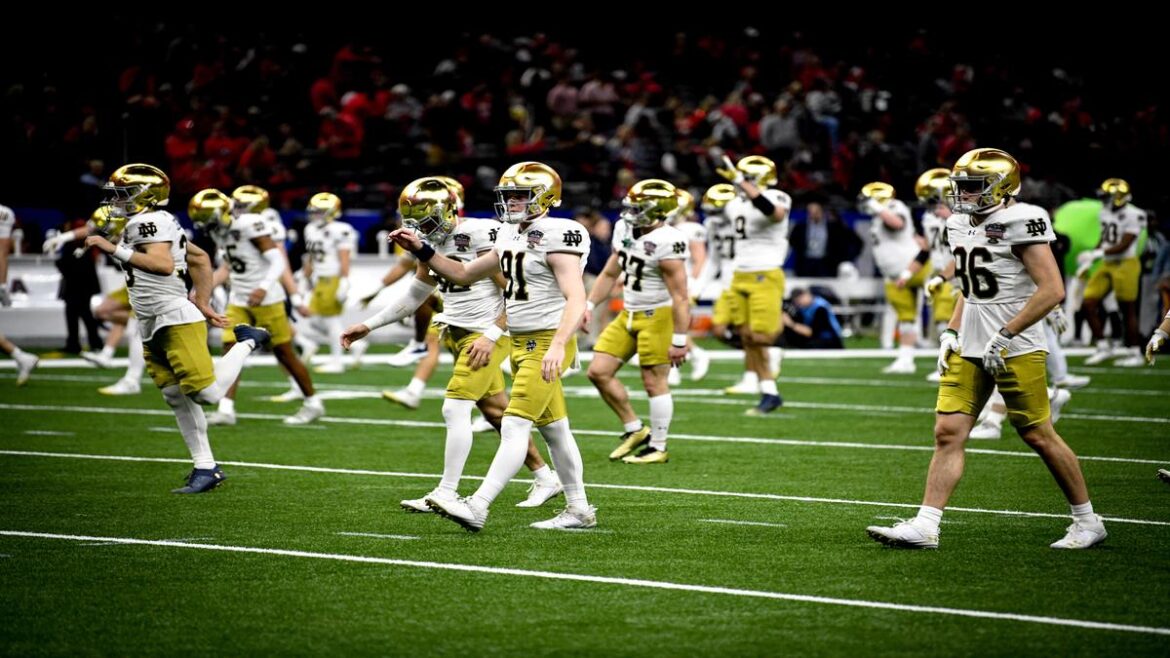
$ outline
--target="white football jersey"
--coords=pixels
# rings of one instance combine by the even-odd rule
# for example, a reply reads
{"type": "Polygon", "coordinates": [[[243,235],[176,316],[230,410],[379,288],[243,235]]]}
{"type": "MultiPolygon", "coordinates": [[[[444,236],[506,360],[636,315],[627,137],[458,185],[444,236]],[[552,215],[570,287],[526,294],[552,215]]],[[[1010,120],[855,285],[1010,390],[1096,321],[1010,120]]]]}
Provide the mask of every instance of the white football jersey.
{"type": "Polygon", "coordinates": [[[954,260],[948,241],[948,235],[946,229],[946,220],[927,210],[923,215],[922,220],[925,237],[929,245],[931,264],[934,272],[940,272],[954,260]]]}
{"type": "Polygon", "coordinates": [[[584,226],[572,220],[544,215],[533,221],[525,231],[520,232],[520,224],[503,223],[494,246],[503,273],[508,282],[504,296],[509,330],[514,334],[554,329],[558,327],[565,304],[565,300],[547,260],[548,255],[554,253],[569,253],[580,255],[580,272],[583,273],[590,247],[590,237],[584,226]]]}
{"type": "Polygon", "coordinates": [[[276,209],[269,207],[259,213],[269,224],[271,231],[271,236],[278,247],[285,248],[287,239],[287,231],[280,214],[276,209]]]}
{"type": "Polygon", "coordinates": [[[1146,211],[1129,204],[1115,211],[1107,203],[1101,210],[1099,215],[1101,227],[1101,247],[1107,249],[1119,245],[1125,235],[1134,235],[1135,239],[1123,252],[1116,254],[1106,254],[1103,258],[1107,261],[1118,261],[1136,257],[1138,244],[1137,236],[1146,228],[1146,211]]]}
{"type": "Polygon", "coordinates": [[[735,270],[735,261],[737,253],[737,245],[738,235],[733,224],[725,218],[720,218],[708,229],[708,259],[714,269],[716,279],[722,287],[729,286],[735,270]]]}
{"type": "MultiPolygon", "coordinates": [[[[235,218],[228,226],[217,225],[210,233],[221,251],[221,259],[226,259],[229,269],[230,292],[229,304],[246,307],[250,295],[263,280],[270,266],[261,251],[251,240],[271,235],[271,223],[260,214],[248,213],[235,218]]],[[[284,289],[277,281],[267,290],[262,305],[268,305],[283,302],[287,296],[284,289]]]]}
{"type": "Polygon", "coordinates": [[[10,239],[15,226],[15,215],[11,208],[0,204],[0,239],[10,239]]]}
{"type": "Polygon", "coordinates": [[[122,237],[122,243],[133,249],[137,246],[153,243],[170,243],[170,250],[174,263],[174,271],[168,275],[154,274],[126,264],[123,269],[131,305],[139,322],[139,330],[143,341],[150,340],[157,329],[167,326],[203,321],[204,317],[188,298],[189,277],[187,272],[186,249],[187,237],[177,219],[167,211],[156,210],[138,214],[128,219],[122,237]]]}
{"type": "Polygon", "coordinates": [[[887,279],[896,279],[914,260],[921,248],[915,238],[916,233],[910,210],[902,201],[894,199],[887,203],[886,209],[901,217],[904,225],[898,230],[891,229],[878,217],[871,217],[871,233],[874,259],[880,273],[887,279]]]}
{"type": "MultiPolygon", "coordinates": [[[[734,263],[734,272],[756,272],[782,268],[787,257],[789,225],[788,217],[781,221],[774,221],[774,217],[767,217],[744,196],[738,196],[725,206],[724,213],[731,223],[730,228],[736,237],[734,263]]],[[[776,207],[791,210],[790,196],[779,190],[769,189],[762,192],[776,207]]]]}
{"type": "MultiPolygon", "coordinates": [[[[468,286],[461,286],[448,281],[431,271],[432,276],[438,281],[440,291],[443,296],[443,311],[435,317],[435,321],[470,330],[481,331],[495,323],[504,308],[503,293],[491,278],[482,279],[468,286]]],[[[464,263],[472,261],[480,254],[492,250],[500,228],[500,222],[493,219],[464,218],[443,244],[435,247],[437,253],[464,263]]]]}
{"type": "Polygon", "coordinates": [[[312,256],[312,272],[314,277],[327,276],[331,277],[340,275],[340,251],[345,250],[356,253],[357,245],[357,236],[355,230],[347,223],[335,220],[322,225],[308,224],[304,231],[306,253],[312,256]]]}
{"type": "Polygon", "coordinates": [[[660,262],[664,260],[686,260],[689,254],[687,236],[676,227],[665,225],[640,234],[624,220],[619,220],[613,229],[612,246],[618,256],[619,264],[623,272],[623,296],[625,308],[632,311],[644,311],[670,305],[672,301],[661,272],[660,262]]]}
{"type": "MultiPolygon", "coordinates": [[[[1031,204],[1017,203],[992,213],[977,226],[972,226],[971,215],[954,214],[947,221],[949,240],[956,263],[956,278],[966,301],[959,332],[964,357],[980,358],[989,340],[1009,321],[1016,316],[1038,288],[1021,261],[1012,251],[1012,246],[1055,241],[1055,236],[1047,210],[1031,204]]],[[[1010,343],[1008,357],[1049,349],[1042,323],[1038,322],[1019,333],[1010,343]]]]}

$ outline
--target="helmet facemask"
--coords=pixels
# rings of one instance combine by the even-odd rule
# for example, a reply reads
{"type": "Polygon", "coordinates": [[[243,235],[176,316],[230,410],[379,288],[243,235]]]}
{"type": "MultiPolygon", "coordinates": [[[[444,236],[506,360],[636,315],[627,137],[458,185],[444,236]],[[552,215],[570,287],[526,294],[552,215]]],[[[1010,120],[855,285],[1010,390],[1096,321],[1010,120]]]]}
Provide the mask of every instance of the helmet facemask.
{"type": "Polygon", "coordinates": [[[497,218],[507,223],[520,223],[534,219],[544,214],[545,210],[540,204],[539,199],[547,192],[542,185],[528,187],[511,185],[494,187],[497,199],[495,206],[497,218]]]}

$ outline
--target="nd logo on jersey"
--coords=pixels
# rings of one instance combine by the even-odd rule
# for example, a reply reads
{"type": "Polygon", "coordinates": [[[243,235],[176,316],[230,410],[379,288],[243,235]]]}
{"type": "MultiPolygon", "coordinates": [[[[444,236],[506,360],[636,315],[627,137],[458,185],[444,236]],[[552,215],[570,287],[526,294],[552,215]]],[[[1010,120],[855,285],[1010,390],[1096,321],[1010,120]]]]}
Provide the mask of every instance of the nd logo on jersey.
{"type": "Polygon", "coordinates": [[[566,245],[573,246],[578,246],[582,244],[583,238],[579,230],[569,230],[564,233],[563,237],[563,241],[566,245]]]}
{"type": "Polygon", "coordinates": [[[157,235],[157,228],[154,222],[145,222],[138,225],[139,237],[152,237],[157,235]]]}

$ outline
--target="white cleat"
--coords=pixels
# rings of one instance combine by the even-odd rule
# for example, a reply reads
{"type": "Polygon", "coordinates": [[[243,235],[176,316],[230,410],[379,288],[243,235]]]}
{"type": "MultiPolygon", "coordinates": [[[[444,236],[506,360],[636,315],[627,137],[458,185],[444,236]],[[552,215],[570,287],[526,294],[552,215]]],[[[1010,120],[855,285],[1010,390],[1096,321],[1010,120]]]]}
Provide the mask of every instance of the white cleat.
{"type": "Polygon", "coordinates": [[[1133,368],[1140,367],[1144,367],[1146,363],[1144,356],[1131,354],[1115,361],[1113,365],[1117,367],[1133,368]]]}
{"type": "Polygon", "coordinates": [[[334,362],[325,365],[319,366],[313,370],[315,373],[324,374],[342,374],[346,371],[342,363],[334,362]]]}
{"type": "Polygon", "coordinates": [[[536,480],[528,489],[528,495],[526,499],[516,504],[515,507],[526,508],[532,508],[541,506],[551,499],[563,493],[563,486],[558,478],[550,484],[543,484],[536,480]]]}
{"type": "Polygon", "coordinates": [[[458,497],[455,493],[436,488],[425,496],[417,499],[400,500],[400,506],[408,512],[415,513],[434,513],[434,510],[429,507],[426,502],[428,498],[433,498],[437,500],[450,501],[455,501],[458,497]]]}
{"type": "Polygon", "coordinates": [[[553,518],[546,521],[531,523],[530,527],[538,529],[561,530],[572,530],[593,528],[597,525],[596,514],[596,508],[591,505],[583,509],[566,508],[553,518]]]}
{"type": "Polygon", "coordinates": [[[898,359],[882,370],[882,374],[914,374],[916,370],[916,365],[912,359],[898,359]]]}
{"type": "Polygon", "coordinates": [[[270,402],[285,403],[304,399],[303,392],[298,388],[294,387],[281,394],[274,396],[268,398],[270,402]]]}
{"type": "Polygon", "coordinates": [[[1080,376],[1071,374],[1067,374],[1066,376],[1059,380],[1053,382],[1054,386],[1070,390],[1074,390],[1083,388],[1091,382],[1090,376],[1080,376]]]}
{"type": "Polygon", "coordinates": [[[736,395],[760,395],[760,390],[759,381],[749,382],[745,376],[740,381],[733,385],[724,389],[725,394],[736,395]]]}
{"type": "Polygon", "coordinates": [[[209,413],[206,416],[206,421],[209,426],[221,426],[236,425],[236,414],[223,412],[217,410],[209,413]]]}
{"type": "Polygon", "coordinates": [[[1159,469],[1157,473],[1158,479],[1170,485],[1170,470],[1166,469],[1159,469]]]}
{"type": "Polygon", "coordinates": [[[365,340],[361,340],[352,344],[350,348],[350,353],[353,360],[352,367],[356,369],[361,367],[361,361],[369,346],[369,342],[365,340]]]}
{"type": "Polygon", "coordinates": [[[1002,422],[995,422],[987,420],[983,420],[970,431],[969,439],[976,440],[997,440],[1001,438],[1002,432],[1002,422]]]}
{"type": "Polygon", "coordinates": [[[692,381],[700,381],[707,375],[710,365],[710,357],[706,350],[696,346],[691,350],[690,361],[692,368],[690,377],[692,381]]]}
{"type": "Polygon", "coordinates": [[[469,497],[459,498],[438,498],[427,496],[426,501],[427,505],[437,514],[456,523],[470,532],[479,532],[485,525],[489,510],[481,507],[469,497]]]}
{"type": "Polygon", "coordinates": [[[114,368],[112,357],[105,356],[100,352],[90,351],[86,351],[79,354],[83,359],[99,368],[106,369],[114,368]]]}
{"type": "Polygon", "coordinates": [[[1115,352],[1107,345],[1103,345],[1099,344],[1093,354],[1086,358],[1085,365],[1097,365],[1116,356],[1115,352]]]}
{"type": "Polygon", "coordinates": [[[288,425],[304,425],[312,422],[323,416],[325,412],[324,406],[321,402],[311,403],[306,401],[298,412],[292,416],[285,418],[283,422],[288,425]]]}
{"type": "Polygon", "coordinates": [[[39,357],[31,354],[24,354],[22,355],[13,357],[17,365],[18,374],[16,380],[16,386],[23,386],[29,379],[33,370],[35,369],[39,362],[39,357]]]}
{"type": "Polygon", "coordinates": [[[668,378],[667,382],[669,386],[680,386],[682,382],[681,374],[679,368],[675,367],[671,367],[668,374],[668,378]]]}
{"type": "Polygon", "coordinates": [[[472,424],[472,429],[473,433],[479,433],[494,432],[495,428],[486,418],[481,415],[474,417],[472,424]]]}
{"type": "Polygon", "coordinates": [[[1071,398],[1071,393],[1067,390],[1060,388],[1054,388],[1053,394],[1050,398],[1051,419],[1054,424],[1059,420],[1062,409],[1071,398]]]}
{"type": "Polygon", "coordinates": [[[874,540],[885,545],[896,548],[925,549],[937,549],[939,544],[939,534],[930,534],[915,524],[913,520],[902,521],[891,527],[875,526],[869,526],[866,530],[867,534],[874,540]]]}
{"type": "Polygon", "coordinates": [[[427,344],[411,339],[407,345],[402,350],[388,358],[387,363],[392,366],[397,367],[405,367],[413,364],[422,359],[427,353],[427,344]]]}
{"type": "Polygon", "coordinates": [[[137,380],[124,377],[111,385],[97,389],[100,394],[112,396],[137,395],[141,392],[141,384],[137,380]]]}
{"type": "Polygon", "coordinates": [[[1095,516],[1095,523],[1087,524],[1082,524],[1076,521],[1067,528],[1066,535],[1061,539],[1051,544],[1050,548],[1061,549],[1087,549],[1105,540],[1108,535],[1100,516],[1095,516]]]}
{"type": "Polygon", "coordinates": [[[933,383],[937,383],[941,381],[941,377],[940,373],[936,370],[932,370],[926,377],[926,381],[933,383]]]}
{"type": "Polygon", "coordinates": [[[390,390],[386,390],[382,391],[382,397],[386,400],[400,405],[411,410],[417,410],[420,404],[421,396],[415,394],[404,388],[396,391],[390,390]]]}

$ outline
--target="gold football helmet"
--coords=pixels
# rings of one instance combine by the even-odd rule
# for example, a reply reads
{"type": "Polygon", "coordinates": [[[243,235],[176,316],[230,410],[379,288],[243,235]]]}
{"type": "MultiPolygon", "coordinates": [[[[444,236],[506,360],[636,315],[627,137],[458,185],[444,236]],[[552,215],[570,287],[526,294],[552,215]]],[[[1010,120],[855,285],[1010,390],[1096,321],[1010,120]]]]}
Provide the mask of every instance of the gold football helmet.
{"type": "Polygon", "coordinates": [[[210,229],[230,225],[232,221],[233,199],[217,189],[209,188],[200,191],[193,196],[188,205],[188,213],[192,222],[206,229],[210,229]]]}
{"type": "Polygon", "coordinates": [[[415,180],[406,186],[400,195],[398,205],[404,226],[413,229],[433,244],[443,244],[459,223],[457,208],[459,204],[456,192],[440,177],[427,177],[415,180]]]}
{"type": "Polygon", "coordinates": [[[239,213],[260,213],[270,207],[270,196],[266,189],[253,185],[244,185],[236,188],[232,193],[231,197],[235,204],[234,209],[239,213]]]}
{"type": "Polygon", "coordinates": [[[90,222],[98,233],[112,240],[120,236],[123,231],[128,218],[124,216],[114,216],[110,211],[109,207],[103,205],[94,210],[90,218],[90,222]]]}
{"type": "Polygon", "coordinates": [[[1102,183],[1098,191],[1098,196],[1115,210],[1123,207],[1130,202],[1132,196],[1129,184],[1124,179],[1116,178],[1109,178],[1102,183]]]}
{"type": "Polygon", "coordinates": [[[455,178],[448,176],[433,176],[447,185],[456,195],[457,203],[457,211],[462,212],[465,204],[465,190],[463,185],[455,178]]]}
{"type": "Polygon", "coordinates": [[[331,193],[323,192],[314,195],[310,200],[306,209],[309,221],[319,225],[330,222],[341,216],[342,212],[342,206],[339,197],[331,193]]]}
{"type": "Polygon", "coordinates": [[[630,188],[623,202],[623,208],[620,217],[633,227],[646,227],[670,219],[679,208],[679,195],[676,187],[668,181],[657,179],[647,179],[638,182],[630,188]]]}
{"type": "Polygon", "coordinates": [[[989,148],[980,148],[965,153],[954,165],[950,178],[951,190],[947,197],[949,204],[954,212],[966,214],[986,214],[1020,192],[1021,184],[1021,174],[1018,162],[1009,154],[1001,150],[989,148]]]}
{"type": "Polygon", "coordinates": [[[921,174],[918,178],[915,185],[915,192],[919,201],[925,204],[932,204],[943,203],[950,190],[950,183],[949,179],[951,172],[945,168],[932,168],[921,174]]]}
{"type": "Polygon", "coordinates": [[[731,184],[725,183],[721,183],[709,187],[703,196],[701,203],[701,207],[705,215],[709,216],[721,213],[726,204],[736,197],[736,188],[731,184]]]}
{"type": "Polygon", "coordinates": [[[508,223],[518,223],[531,220],[547,213],[552,208],[561,204],[562,182],[556,171],[542,163],[529,161],[516,164],[506,170],[494,190],[497,196],[496,213],[499,219],[508,223]]]}
{"type": "Polygon", "coordinates": [[[116,216],[129,217],[154,208],[167,205],[170,193],[170,182],[168,176],[161,170],[148,164],[129,164],[121,167],[112,174],[103,188],[106,198],[104,205],[109,206],[109,212],[116,216]]]}
{"type": "Polygon", "coordinates": [[[778,182],[778,171],[774,162],[767,157],[756,155],[741,158],[736,165],[737,169],[742,172],[745,178],[762,188],[775,186],[778,182]]]}

